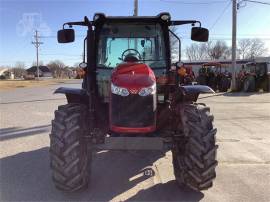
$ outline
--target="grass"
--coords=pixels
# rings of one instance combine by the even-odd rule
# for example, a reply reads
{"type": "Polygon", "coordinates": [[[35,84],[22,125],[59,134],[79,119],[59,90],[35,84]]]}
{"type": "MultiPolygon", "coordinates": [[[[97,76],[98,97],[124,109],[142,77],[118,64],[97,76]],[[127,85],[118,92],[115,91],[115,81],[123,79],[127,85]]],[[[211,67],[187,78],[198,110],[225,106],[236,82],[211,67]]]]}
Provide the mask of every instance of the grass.
{"type": "Polygon", "coordinates": [[[0,80],[0,91],[5,90],[9,90],[19,88],[36,87],[42,86],[46,86],[50,85],[57,84],[65,83],[65,81],[70,81],[73,79],[50,79],[46,80],[10,80],[0,80]]]}

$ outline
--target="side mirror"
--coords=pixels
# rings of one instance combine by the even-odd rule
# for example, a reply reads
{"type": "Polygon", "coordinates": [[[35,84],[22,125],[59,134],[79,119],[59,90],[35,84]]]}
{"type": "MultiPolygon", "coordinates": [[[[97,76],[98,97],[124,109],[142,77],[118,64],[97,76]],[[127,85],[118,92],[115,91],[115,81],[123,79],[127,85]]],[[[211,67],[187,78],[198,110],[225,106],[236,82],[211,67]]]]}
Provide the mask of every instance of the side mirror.
{"type": "Polygon", "coordinates": [[[209,30],[205,28],[199,27],[193,27],[191,31],[191,39],[195,41],[202,42],[207,42],[209,37],[209,30]]]}
{"type": "Polygon", "coordinates": [[[73,29],[61,29],[63,30],[59,30],[57,34],[58,43],[68,43],[73,42],[75,38],[75,34],[73,29]]]}

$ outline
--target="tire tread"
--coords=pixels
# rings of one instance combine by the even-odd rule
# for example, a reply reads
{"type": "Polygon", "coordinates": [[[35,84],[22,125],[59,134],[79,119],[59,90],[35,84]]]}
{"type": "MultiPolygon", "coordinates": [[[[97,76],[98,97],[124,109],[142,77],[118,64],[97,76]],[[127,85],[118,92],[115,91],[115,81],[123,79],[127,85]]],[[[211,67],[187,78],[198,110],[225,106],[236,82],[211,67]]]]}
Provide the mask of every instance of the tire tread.
{"type": "Polygon", "coordinates": [[[177,181],[180,185],[184,185],[189,187],[195,190],[204,190],[209,188],[213,185],[213,181],[216,176],[215,169],[218,163],[216,159],[216,152],[218,147],[215,143],[215,137],[217,129],[213,127],[213,122],[214,118],[212,114],[210,114],[210,108],[203,104],[192,103],[194,104],[188,104],[182,105],[180,109],[183,111],[179,113],[183,116],[182,119],[182,125],[187,128],[183,130],[185,134],[184,135],[188,139],[186,144],[182,146],[181,142],[174,142],[175,146],[174,146],[172,151],[173,155],[173,164],[175,176],[177,181]],[[180,149],[184,147],[184,151],[180,149]]]}
{"type": "Polygon", "coordinates": [[[50,162],[52,173],[52,178],[55,185],[58,189],[65,191],[72,192],[80,189],[87,186],[88,182],[88,168],[87,145],[83,138],[85,132],[86,112],[86,106],[79,104],[68,104],[57,107],[59,109],[55,111],[55,118],[52,122],[52,131],[50,135],[50,162]]]}

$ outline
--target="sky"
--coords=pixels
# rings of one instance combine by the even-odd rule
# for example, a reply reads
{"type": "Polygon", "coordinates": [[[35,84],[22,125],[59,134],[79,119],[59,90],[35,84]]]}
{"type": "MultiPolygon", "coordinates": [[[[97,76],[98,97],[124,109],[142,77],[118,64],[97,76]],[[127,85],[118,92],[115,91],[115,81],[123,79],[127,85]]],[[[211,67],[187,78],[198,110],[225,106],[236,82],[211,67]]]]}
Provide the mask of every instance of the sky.
{"type": "MultiPolygon", "coordinates": [[[[33,41],[34,30],[38,29],[41,36],[40,40],[44,43],[40,47],[40,60],[45,64],[53,60],[59,59],[67,65],[74,65],[82,60],[83,41],[86,31],[84,27],[75,27],[76,38],[74,43],[66,44],[57,44],[57,30],[61,29],[64,22],[71,21],[81,21],[85,15],[91,20],[95,12],[101,12],[111,16],[129,16],[133,14],[133,0],[0,0],[0,66],[7,65],[13,66],[17,61],[24,62],[28,69],[36,59],[36,53],[34,45],[30,43],[33,41]]],[[[203,27],[210,29],[210,39],[214,40],[223,39],[231,46],[231,23],[232,7],[231,0],[139,0],[139,15],[147,16],[156,15],[161,12],[169,12],[174,20],[200,20],[203,27]]],[[[261,38],[265,43],[268,49],[268,56],[270,53],[270,5],[257,4],[248,2],[244,3],[242,2],[238,11],[237,20],[237,39],[246,38],[261,38]]],[[[178,26],[177,32],[178,36],[182,38],[182,52],[191,43],[190,36],[191,25],[178,26]]],[[[262,1],[270,3],[270,0],[262,0],[262,1]]]]}

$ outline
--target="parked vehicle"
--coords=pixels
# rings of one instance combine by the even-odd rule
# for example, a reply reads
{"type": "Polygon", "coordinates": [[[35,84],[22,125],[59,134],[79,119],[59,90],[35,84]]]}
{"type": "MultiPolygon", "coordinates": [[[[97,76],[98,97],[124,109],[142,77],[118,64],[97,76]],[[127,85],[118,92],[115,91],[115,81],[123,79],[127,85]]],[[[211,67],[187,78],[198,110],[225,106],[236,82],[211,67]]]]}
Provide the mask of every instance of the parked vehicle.
{"type": "Polygon", "coordinates": [[[86,187],[89,180],[89,167],[91,163],[91,152],[95,149],[162,149],[162,145],[167,144],[172,152],[174,172],[177,182],[181,185],[185,185],[195,190],[202,190],[210,188],[216,175],[215,168],[217,164],[216,155],[217,146],[215,140],[216,129],[213,125],[213,117],[210,113],[210,108],[203,104],[196,102],[200,93],[214,93],[212,89],[207,86],[178,85],[173,78],[178,77],[177,71],[171,71],[170,47],[169,26],[189,24],[199,24],[199,27],[193,27],[191,33],[191,39],[197,41],[208,41],[208,30],[201,27],[201,23],[195,20],[181,21],[172,21],[169,13],[164,13],[151,17],[108,17],[103,14],[97,13],[91,22],[86,16],[81,22],[68,22],[63,25],[63,29],[58,31],[58,42],[63,43],[74,42],[74,30],[70,28],[75,25],[84,26],[88,29],[85,41],[87,52],[87,63],[82,63],[81,67],[85,68],[86,73],[83,79],[82,89],[62,88],[57,89],[55,93],[62,93],[66,95],[68,104],[59,106],[55,113],[50,136],[50,158],[53,180],[57,188],[67,191],[75,191],[86,187]]]}
{"type": "Polygon", "coordinates": [[[207,85],[209,86],[216,91],[223,92],[227,92],[229,88],[230,88],[232,75],[231,74],[228,70],[228,68],[227,66],[220,63],[214,62],[209,62],[211,63],[206,63],[202,65],[202,67],[199,71],[199,75],[197,78],[198,83],[202,85],[207,85]]]}
{"type": "Polygon", "coordinates": [[[242,86],[242,90],[245,92],[250,92],[259,91],[257,90],[263,89],[263,91],[268,92],[270,88],[269,86],[270,84],[269,78],[270,72],[270,63],[268,62],[251,62],[244,65],[244,75],[241,80],[243,82],[242,86]]]}

